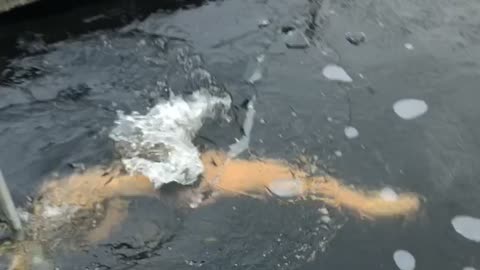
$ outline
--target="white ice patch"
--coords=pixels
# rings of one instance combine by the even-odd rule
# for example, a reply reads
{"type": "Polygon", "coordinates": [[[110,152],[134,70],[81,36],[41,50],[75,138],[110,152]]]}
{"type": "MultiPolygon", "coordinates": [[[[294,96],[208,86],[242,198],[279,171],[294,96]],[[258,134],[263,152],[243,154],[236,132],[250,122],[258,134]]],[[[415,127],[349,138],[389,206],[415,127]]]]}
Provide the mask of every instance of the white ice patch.
{"type": "Polygon", "coordinates": [[[451,222],[453,227],[454,227],[455,231],[464,237],[472,241],[479,242],[480,242],[480,219],[475,217],[459,215],[454,217],[451,222]]]}
{"type": "Polygon", "coordinates": [[[345,127],[344,132],[345,136],[349,139],[353,139],[359,136],[359,134],[358,130],[354,127],[350,126],[346,126],[348,127],[345,127]]]}
{"type": "Polygon", "coordinates": [[[407,120],[411,120],[416,118],[422,115],[427,112],[428,108],[428,106],[425,102],[425,101],[417,99],[403,99],[396,101],[393,106],[393,109],[396,114],[401,118],[407,120]]]}
{"type": "Polygon", "coordinates": [[[330,80],[345,82],[350,82],[354,81],[352,79],[343,68],[337,65],[331,64],[328,65],[324,67],[322,72],[325,77],[330,80]]]}
{"type": "Polygon", "coordinates": [[[413,50],[414,48],[414,46],[410,43],[405,43],[404,46],[407,50],[413,50]]]}
{"type": "Polygon", "coordinates": [[[271,182],[268,186],[268,188],[271,192],[280,197],[294,197],[302,195],[304,191],[304,188],[303,183],[294,179],[281,179],[283,180],[278,180],[271,182]]]}
{"type": "Polygon", "coordinates": [[[380,196],[383,200],[388,201],[397,201],[398,199],[398,194],[392,189],[388,187],[384,188],[380,191],[380,196]]]}
{"type": "Polygon", "coordinates": [[[409,252],[405,250],[398,250],[394,252],[393,257],[395,263],[400,270],[414,270],[416,264],[414,256],[409,252]]]}
{"type": "Polygon", "coordinates": [[[122,155],[122,160],[128,172],[133,173],[140,173],[148,177],[157,188],[167,183],[176,182],[185,185],[193,183],[203,171],[203,167],[197,148],[193,145],[192,140],[207,118],[215,116],[216,109],[229,109],[231,102],[229,97],[218,97],[210,95],[207,90],[203,89],[194,93],[188,98],[183,98],[179,96],[173,96],[167,101],[161,102],[155,106],[145,115],[134,113],[128,116],[119,111],[119,118],[116,122],[116,126],[109,136],[115,141],[122,155]]]}

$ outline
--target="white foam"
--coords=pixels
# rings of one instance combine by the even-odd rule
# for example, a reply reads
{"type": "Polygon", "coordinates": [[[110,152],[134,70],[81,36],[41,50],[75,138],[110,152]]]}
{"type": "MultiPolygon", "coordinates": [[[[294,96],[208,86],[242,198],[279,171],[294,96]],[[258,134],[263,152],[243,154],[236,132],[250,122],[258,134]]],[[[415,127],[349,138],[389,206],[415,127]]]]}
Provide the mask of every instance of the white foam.
{"type": "Polygon", "coordinates": [[[45,204],[42,212],[42,216],[45,218],[50,219],[64,218],[68,218],[74,213],[78,210],[78,208],[70,205],[56,206],[45,204]]]}
{"type": "Polygon", "coordinates": [[[465,268],[464,266],[462,270],[476,270],[474,267],[470,266],[466,266],[465,268]]]}
{"type": "Polygon", "coordinates": [[[400,270],[414,270],[416,264],[414,256],[409,252],[405,250],[396,250],[393,255],[393,258],[397,266],[400,270]]]}
{"type": "Polygon", "coordinates": [[[231,101],[229,97],[217,97],[210,95],[205,88],[192,94],[189,98],[185,99],[179,96],[173,96],[167,101],[161,102],[152,108],[147,114],[143,115],[136,113],[128,116],[119,111],[119,118],[116,122],[116,127],[112,130],[110,137],[115,140],[122,155],[122,160],[127,170],[131,173],[140,173],[148,177],[157,188],[166,183],[175,182],[185,185],[195,182],[203,169],[197,148],[193,145],[192,140],[203,124],[204,120],[209,117],[214,117],[218,108],[225,109],[229,108],[231,101]]]}
{"type": "Polygon", "coordinates": [[[283,179],[281,180],[277,180],[272,182],[268,185],[268,189],[273,193],[278,196],[283,197],[293,197],[302,195],[304,191],[304,188],[303,183],[294,179],[283,179]]]}
{"type": "Polygon", "coordinates": [[[455,231],[464,237],[472,241],[479,242],[480,242],[480,219],[478,218],[472,217],[470,216],[460,215],[454,217],[451,222],[453,227],[454,227],[455,231]]]}
{"type": "Polygon", "coordinates": [[[31,215],[29,212],[22,208],[17,208],[17,210],[20,220],[25,223],[28,223],[30,219],[31,215]]]}
{"type": "Polygon", "coordinates": [[[327,208],[323,207],[321,208],[318,209],[318,210],[320,214],[324,215],[328,215],[329,213],[327,208]]]}
{"type": "Polygon", "coordinates": [[[383,200],[388,201],[397,201],[398,199],[398,194],[392,189],[388,187],[384,187],[380,192],[380,196],[383,200]]]}
{"type": "Polygon", "coordinates": [[[321,222],[327,224],[329,224],[331,222],[331,218],[327,215],[323,216],[320,218],[320,220],[321,222]]]}
{"type": "Polygon", "coordinates": [[[343,68],[337,65],[331,64],[328,65],[324,67],[322,72],[325,77],[330,80],[345,82],[350,82],[354,81],[352,79],[343,68]]]}
{"type": "Polygon", "coordinates": [[[403,99],[396,101],[393,106],[393,109],[396,114],[401,118],[407,120],[411,120],[416,118],[422,115],[427,112],[428,108],[428,106],[425,102],[425,101],[417,99],[403,99]]]}
{"type": "Polygon", "coordinates": [[[344,131],[345,135],[348,139],[352,139],[357,137],[359,136],[359,132],[358,131],[355,127],[351,126],[348,126],[344,128],[344,131]]]}

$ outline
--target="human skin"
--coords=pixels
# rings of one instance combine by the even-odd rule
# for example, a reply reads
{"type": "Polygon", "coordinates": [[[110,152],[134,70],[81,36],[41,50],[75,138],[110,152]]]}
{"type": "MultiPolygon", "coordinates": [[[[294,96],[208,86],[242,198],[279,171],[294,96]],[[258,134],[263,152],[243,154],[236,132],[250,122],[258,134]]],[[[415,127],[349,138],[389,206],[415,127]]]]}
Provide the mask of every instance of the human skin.
{"type": "MultiPolygon", "coordinates": [[[[273,189],[285,190],[292,188],[296,189],[292,193],[296,198],[319,200],[332,207],[349,210],[354,215],[372,220],[386,218],[411,216],[419,210],[420,202],[415,194],[407,193],[399,194],[395,200],[384,200],[378,191],[361,191],[345,185],[339,180],[330,176],[311,176],[297,167],[280,160],[266,159],[231,159],[225,153],[218,151],[207,151],[200,156],[205,170],[201,177],[199,186],[194,188],[199,192],[211,191],[217,196],[251,196],[257,198],[262,198],[271,195],[273,189]]],[[[19,243],[19,247],[13,257],[10,270],[26,270],[33,269],[30,252],[33,246],[49,245],[49,241],[60,236],[50,227],[48,218],[43,217],[48,209],[52,207],[73,207],[78,210],[92,210],[100,204],[106,205],[105,215],[99,225],[85,233],[84,240],[89,244],[95,243],[107,239],[128,215],[128,199],[134,197],[150,197],[159,196],[153,184],[146,176],[124,174],[119,168],[92,168],[80,174],[74,174],[62,179],[46,181],[39,191],[39,198],[34,204],[33,216],[37,217],[32,223],[27,225],[31,233],[30,239],[19,243]]]]}

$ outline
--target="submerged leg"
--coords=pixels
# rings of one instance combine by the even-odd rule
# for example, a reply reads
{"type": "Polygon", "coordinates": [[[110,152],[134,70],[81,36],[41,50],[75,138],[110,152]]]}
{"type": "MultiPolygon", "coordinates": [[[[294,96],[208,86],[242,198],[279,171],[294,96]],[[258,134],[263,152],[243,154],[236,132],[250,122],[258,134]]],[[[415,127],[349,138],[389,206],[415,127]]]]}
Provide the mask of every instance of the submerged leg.
{"type": "Polygon", "coordinates": [[[54,269],[54,266],[52,262],[46,258],[43,247],[40,243],[32,241],[25,241],[18,244],[17,248],[10,263],[8,270],[47,270],[54,269]]]}
{"type": "Polygon", "coordinates": [[[114,229],[120,225],[123,220],[125,220],[128,214],[128,201],[120,199],[113,199],[107,203],[106,215],[100,224],[93,230],[89,232],[86,238],[90,244],[98,242],[109,238],[114,229]]]}

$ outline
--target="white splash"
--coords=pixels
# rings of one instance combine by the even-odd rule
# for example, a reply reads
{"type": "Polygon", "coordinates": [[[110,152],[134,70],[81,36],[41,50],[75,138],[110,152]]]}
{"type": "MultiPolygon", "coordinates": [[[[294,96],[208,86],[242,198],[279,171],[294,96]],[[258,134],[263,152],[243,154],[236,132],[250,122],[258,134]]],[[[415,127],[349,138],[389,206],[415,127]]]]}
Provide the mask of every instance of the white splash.
{"type": "Polygon", "coordinates": [[[451,222],[453,227],[454,227],[455,231],[464,237],[472,241],[479,242],[480,242],[480,219],[478,218],[473,217],[469,216],[460,215],[454,217],[451,222]]]}
{"type": "Polygon", "coordinates": [[[179,96],[173,96],[167,101],[162,102],[153,107],[147,114],[143,115],[136,113],[125,115],[119,111],[119,118],[116,122],[116,126],[109,135],[116,143],[118,149],[122,155],[122,160],[128,172],[133,173],[139,173],[148,176],[157,189],[165,183],[175,182],[185,185],[195,182],[204,169],[201,162],[197,148],[193,145],[192,140],[201,127],[206,118],[215,116],[216,109],[225,109],[229,108],[231,101],[229,97],[217,97],[210,95],[205,88],[193,93],[190,97],[185,99],[179,96]]]}
{"type": "Polygon", "coordinates": [[[416,264],[414,256],[409,252],[405,250],[396,250],[393,255],[393,260],[394,258],[395,263],[400,270],[414,270],[416,264]]]}
{"type": "Polygon", "coordinates": [[[465,268],[464,266],[462,270],[476,270],[474,267],[470,266],[466,266],[465,268]]]}
{"type": "Polygon", "coordinates": [[[352,79],[343,68],[337,65],[331,64],[328,65],[324,67],[322,72],[325,77],[330,80],[338,81],[343,82],[350,82],[354,81],[352,79]]]}
{"type": "Polygon", "coordinates": [[[46,204],[45,203],[42,213],[42,217],[49,219],[62,218],[66,218],[70,216],[78,210],[78,207],[75,207],[70,205],[58,206],[54,206],[46,204]]]}
{"type": "Polygon", "coordinates": [[[393,109],[396,114],[401,118],[405,120],[411,120],[416,118],[426,113],[428,109],[428,105],[423,100],[415,99],[403,99],[396,101],[393,106],[393,109]]]}
{"type": "Polygon", "coordinates": [[[359,136],[359,132],[358,131],[355,127],[351,126],[348,126],[344,128],[344,132],[345,136],[349,139],[353,139],[358,137],[359,136]]]}
{"type": "Polygon", "coordinates": [[[318,212],[323,215],[328,215],[329,213],[327,208],[323,207],[321,208],[320,209],[319,207],[318,212]]]}
{"type": "Polygon", "coordinates": [[[304,187],[301,181],[298,181],[294,179],[281,179],[283,180],[278,180],[271,182],[268,186],[269,191],[270,191],[276,195],[282,197],[294,197],[299,196],[304,193],[304,187]]]}
{"type": "Polygon", "coordinates": [[[383,200],[388,201],[394,201],[398,200],[398,194],[392,189],[388,187],[384,187],[380,192],[380,196],[383,200]]]}

